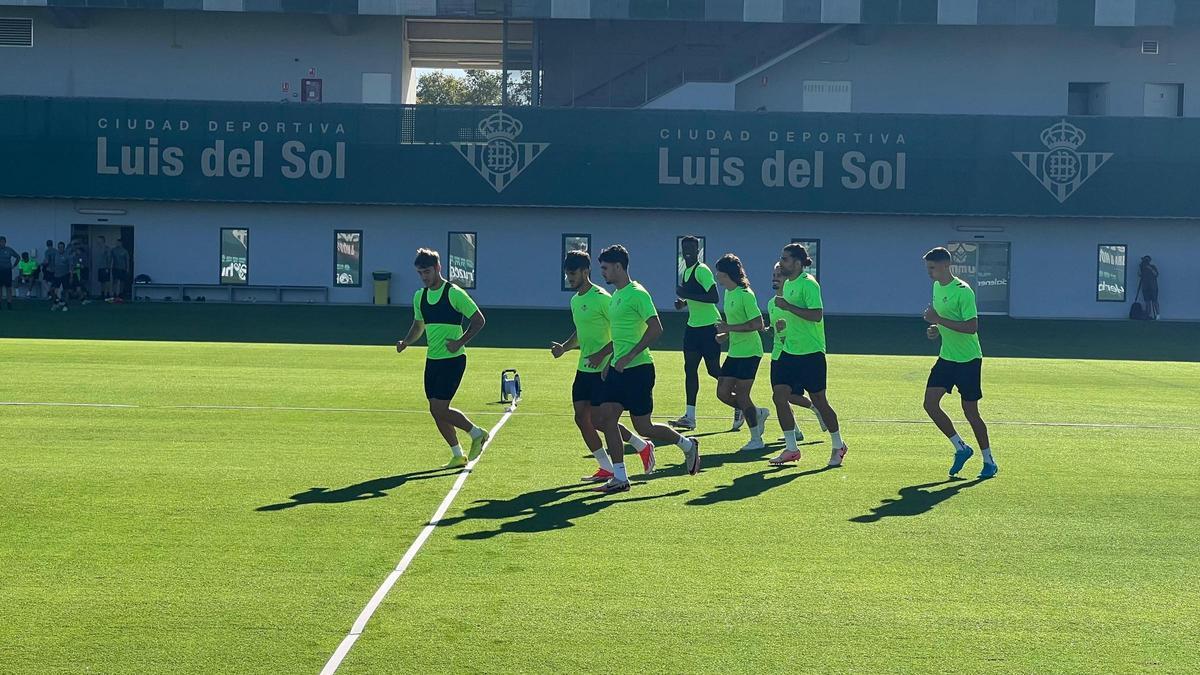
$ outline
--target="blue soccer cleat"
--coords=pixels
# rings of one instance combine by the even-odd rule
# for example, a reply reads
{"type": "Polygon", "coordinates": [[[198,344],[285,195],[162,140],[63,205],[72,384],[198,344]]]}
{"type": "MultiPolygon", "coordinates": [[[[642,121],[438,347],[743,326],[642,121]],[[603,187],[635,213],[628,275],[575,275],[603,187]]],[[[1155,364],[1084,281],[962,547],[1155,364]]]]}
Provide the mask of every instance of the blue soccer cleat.
{"type": "Polygon", "coordinates": [[[962,470],[969,458],[973,456],[974,452],[972,448],[964,445],[959,449],[955,451],[953,463],[948,473],[951,477],[956,476],[962,470]]]}
{"type": "Polygon", "coordinates": [[[982,470],[978,477],[980,479],[989,479],[995,477],[998,471],[998,466],[994,463],[988,463],[984,462],[982,470]]]}

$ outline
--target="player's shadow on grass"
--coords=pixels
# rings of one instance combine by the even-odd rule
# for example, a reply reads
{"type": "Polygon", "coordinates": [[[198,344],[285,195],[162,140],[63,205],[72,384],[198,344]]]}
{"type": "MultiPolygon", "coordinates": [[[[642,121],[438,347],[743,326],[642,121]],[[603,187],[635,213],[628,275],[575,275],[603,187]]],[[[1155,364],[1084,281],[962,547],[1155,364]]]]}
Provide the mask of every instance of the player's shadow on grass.
{"type": "Polygon", "coordinates": [[[789,472],[788,467],[780,466],[740,476],[734,479],[731,484],[718,487],[711,491],[685,503],[692,506],[704,506],[747,499],[761,495],[767,491],[787,484],[799,478],[819,474],[839,468],[827,466],[802,472],[789,472]]]}
{"type": "MultiPolygon", "coordinates": [[[[491,499],[479,500],[465,509],[463,515],[442,520],[438,527],[451,526],[469,521],[484,520],[504,520],[497,528],[461,534],[457,538],[463,540],[484,540],[503,534],[530,534],[573,527],[579,519],[599,512],[614,505],[648,501],[687,494],[687,489],[663,494],[621,498],[591,492],[589,488],[571,485],[528,492],[509,499],[491,499]]],[[[635,481],[634,486],[642,483],[635,481]]]]}
{"type": "Polygon", "coordinates": [[[921,515],[930,511],[936,506],[952,498],[962,490],[985,482],[986,479],[966,480],[952,479],[904,487],[899,490],[900,499],[884,499],[879,506],[870,508],[870,513],[851,518],[849,522],[862,523],[873,523],[889,517],[904,517],[921,515]],[[937,490],[928,489],[947,484],[952,486],[937,490]]]}
{"type": "Polygon", "coordinates": [[[461,467],[453,469],[435,469],[419,471],[387,477],[374,479],[335,489],[324,487],[311,487],[306,491],[289,496],[290,501],[267,505],[254,510],[262,512],[277,511],[309,504],[335,504],[383,497],[387,496],[388,491],[396,489],[411,481],[453,476],[461,471],[461,467]]]}

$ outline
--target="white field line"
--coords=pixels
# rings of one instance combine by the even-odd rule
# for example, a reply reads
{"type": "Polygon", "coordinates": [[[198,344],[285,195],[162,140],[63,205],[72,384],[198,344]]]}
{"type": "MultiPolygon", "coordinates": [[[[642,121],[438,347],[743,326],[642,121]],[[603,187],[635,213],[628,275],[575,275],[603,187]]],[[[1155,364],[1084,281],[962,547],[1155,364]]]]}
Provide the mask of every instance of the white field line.
{"type": "MultiPolygon", "coordinates": [[[[333,675],[364,631],[369,620],[436,528],[471,473],[475,465],[483,456],[481,451],[480,456],[467,464],[459,474],[457,479],[429,521],[409,547],[395,568],[391,571],[360,613],[349,632],[341,642],[321,671],[321,675],[333,675]]],[[[484,452],[495,439],[499,431],[513,414],[515,407],[508,409],[490,432],[490,437],[483,447],[484,452]]]]}
{"type": "MultiPolygon", "coordinates": [[[[158,405],[111,403],[0,401],[0,406],[25,407],[62,407],[75,408],[224,411],[303,412],[332,413],[400,414],[428,415],[428,409],[361,408],[347,407],[289,406],[202,404],[172,404],[158,405]]],[[[1010,426],[1145,430],[1167,430],[1200,431],[1200,426],[1192,425],[1068,422],[1025,420],[989,420],[988,425],[1010,426]]],[[[911,425],[932,424],[928,419],[845,418],[845,422],[855,424],[896,424],[911,425]]],[[[571,417],[574,413],[565,412],[522,412],[523,416],[535,417],[571,417]]],[[[500,410],[465,411],[468,416],[504,415],[500,410]]],[[[728,420],[728,416],[698,416],[697,420],[728,420]]]]}

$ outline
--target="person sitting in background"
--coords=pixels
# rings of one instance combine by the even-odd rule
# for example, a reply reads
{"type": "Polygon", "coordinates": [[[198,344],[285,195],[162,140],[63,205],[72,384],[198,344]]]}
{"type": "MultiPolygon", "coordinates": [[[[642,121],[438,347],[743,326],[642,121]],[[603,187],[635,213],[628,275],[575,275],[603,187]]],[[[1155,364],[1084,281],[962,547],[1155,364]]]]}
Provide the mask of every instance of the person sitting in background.
{"type": "Polygon", "coordinates": [[[7,245],[6,237],[0,235],[0,301],[7,295],[7,309],[13,309],[12,303],[13,295],[13,267],[15,263],[20,261],[20,255],[13,249],[7,245]]]}
{"type": "Polygon", "coordinates": [[[18,289],[24,289],[24,297],[31,298],[34,289],[36,285],[38,265],[37,261],[30,256],[29,252],[23,252],[17,266],[19,271],[18,282],[18,289]]]}

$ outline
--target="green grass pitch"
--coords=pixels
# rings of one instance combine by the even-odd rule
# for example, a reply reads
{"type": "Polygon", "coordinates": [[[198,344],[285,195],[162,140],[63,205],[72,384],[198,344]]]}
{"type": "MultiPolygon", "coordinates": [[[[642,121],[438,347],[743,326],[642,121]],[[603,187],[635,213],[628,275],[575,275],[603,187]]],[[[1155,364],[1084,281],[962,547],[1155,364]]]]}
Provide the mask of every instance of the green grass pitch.
{"type": "MultiPolygon", "coordinates": [[[[1197,672],[1200,594],[1194,579],[1200,558],[1199,364],[994,358],[985,362],[983,406],[1001,473],[994,481],[945,482],[951,447],[924,418],[920,400],[932,357],[830,356],[830,394],[850,449],[844,469],[821,472],[830,446],[806,413],[797,414],[808,443],[801,466],[774,470],[762,460],[774,451],[738,453],[746,433],[725,433],[730,417],[704,381],[700,409],[705,470],[696,478],[682,474],[678,449],[661,448],[659,473],[614,498],[591,494],[577,479],[595,469],[569,417],[573,357],[553,361],[545,350],[475,349],[457,405],[488,428],[499,420],[498,375],[506,367],[519,369],[526,398],[484,455],[439,527],[379,609],[339,672],[696,672],[1197,672]]],[[[426,414],[420,385],[423,349],[398,355],[389,347],[3,340],[5,436],[0,491],[0,673],[317,673],[448,491],[456,474],[435,470],[449,455],[426,414]]],[[[658,352],[657,416],[682,413],[681,357],[677,352],[658,352]]],[[[764,363],[758,401],[768,404],[764,363]]],[[[963,475],[979,472],[978,455],[963,475]]]]}

